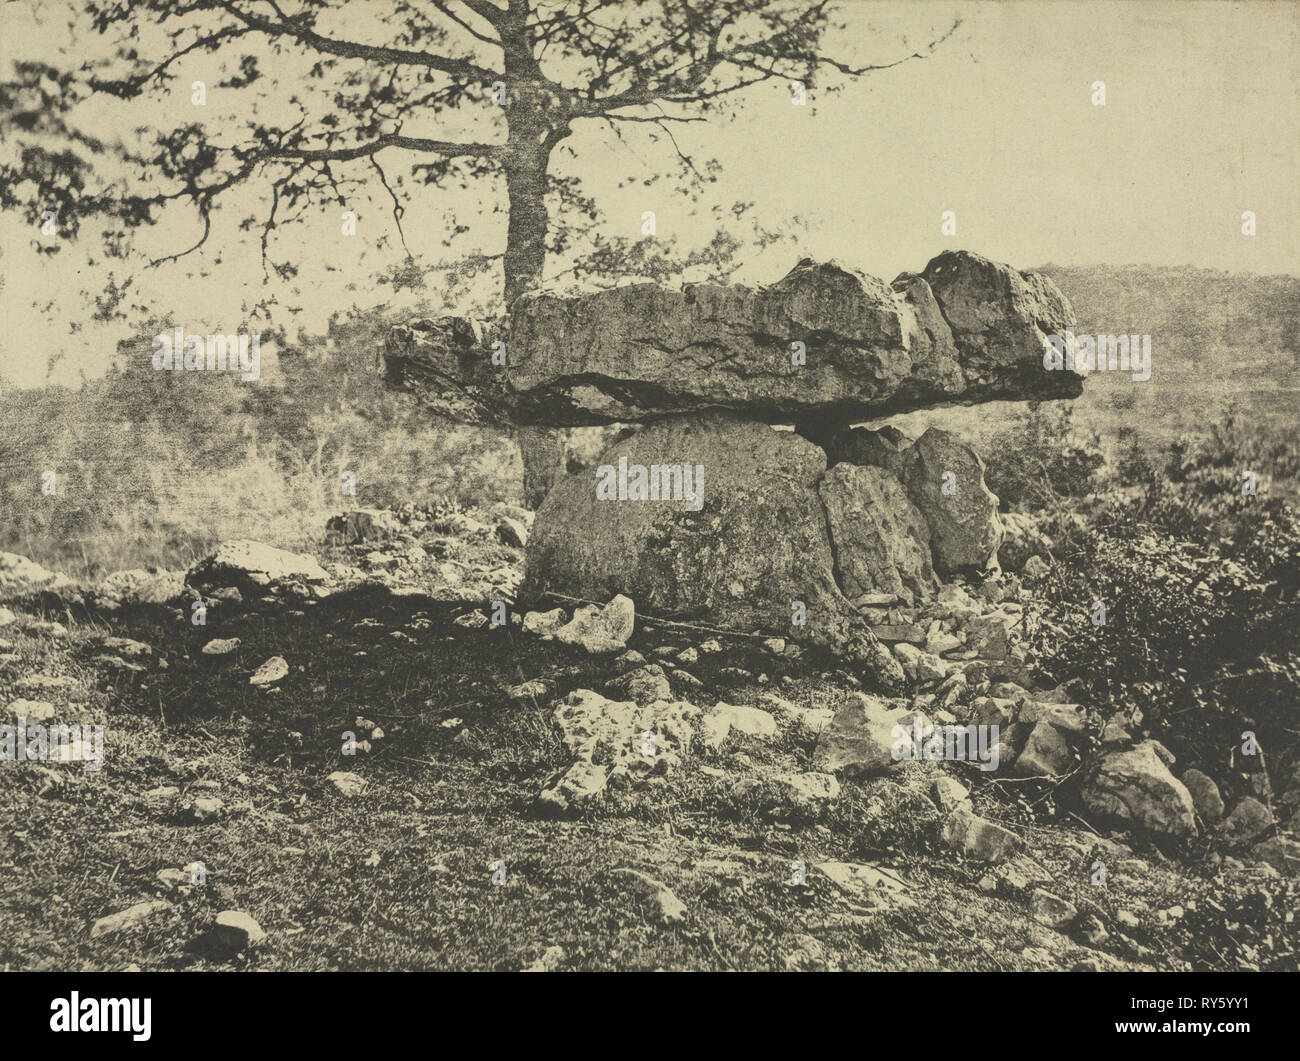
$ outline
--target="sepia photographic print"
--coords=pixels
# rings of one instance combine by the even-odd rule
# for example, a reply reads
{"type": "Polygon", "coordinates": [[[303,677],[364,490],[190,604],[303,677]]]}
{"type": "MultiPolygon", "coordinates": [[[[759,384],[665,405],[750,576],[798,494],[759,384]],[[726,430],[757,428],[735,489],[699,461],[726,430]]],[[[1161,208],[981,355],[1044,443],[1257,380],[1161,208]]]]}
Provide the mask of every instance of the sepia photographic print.
{"type": "MultiPolygon", "coordinates": [[[[1297,971],[1300,816],[1300,125],[1297,3],[1063,0],[8,0],[0,10],[0,963],[35,1000],[23,1020],[40,1034],[103,1032],[145,1042],[163,1007],[199,1006],[180,974],[488,972],[918,973],[987,975],[1091,973],[1088,991],[1123,982],[1083,1041],[1147,1033],[1247,1036],[1262,1018],[1254,973],[1297,971]]],[[[994,991],[1047,1000],[1054,979],[1026,977],[994,991]]],[[[241,1005],[260,1006],[258,979],[217,978],[241,1005]]]]}

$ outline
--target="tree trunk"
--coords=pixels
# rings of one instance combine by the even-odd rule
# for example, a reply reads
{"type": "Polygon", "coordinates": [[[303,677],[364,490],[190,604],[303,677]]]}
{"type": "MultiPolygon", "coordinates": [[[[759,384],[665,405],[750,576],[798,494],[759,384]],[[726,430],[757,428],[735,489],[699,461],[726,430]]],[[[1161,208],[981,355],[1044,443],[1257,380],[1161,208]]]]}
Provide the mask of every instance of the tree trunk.
{"type": "MultiPolygon", "coordinates": [[[[547,155],[542,148],[520,151],[505,167],[509,205],[508,236],[504,258],[505,300],[508,308],[519,295],[540,285],[545,258],[545,242],[549,219],[545,198],[547,155]]],[[[523,466],[524,505],[532,509],[539,508],[547,493],[566,472],[567,432],[541,427],[517,427],[514,437],[520,449],[523,466]]],[[[520,137],[527,144],[527,134],[520,137]]]]}

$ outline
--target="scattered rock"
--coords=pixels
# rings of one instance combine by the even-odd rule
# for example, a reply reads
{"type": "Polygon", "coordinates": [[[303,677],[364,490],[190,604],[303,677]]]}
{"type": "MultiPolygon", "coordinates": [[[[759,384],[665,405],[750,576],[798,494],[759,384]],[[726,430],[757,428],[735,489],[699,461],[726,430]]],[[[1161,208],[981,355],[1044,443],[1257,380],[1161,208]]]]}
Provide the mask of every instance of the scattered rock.
{"type": "Polygon", "coordinates": [[[578,608],[570,622],[555,631],[556,639],[564,643],[579,645],[592,655],[607,654],[623,650],[634,629],[635,621],[635,607],[633,601],[625,595],[619,594],[603,606],[589,605],[578,608]]]}
{"type": "Polygon", "coordinates": [[[507,694],[511,700],[516,702],[529,701],[545,697],[549,693],[550,687],[547,682],[539,679],[534,679],[514,686],[509,689],[507,694]]]}
{"type": "Polygon", "coordinates": [[[1216,826],[1223,819],[1225,805],[1217,785],[1212,778],[1196,768],[1190,768],[1183,773],[1182,782],[1190,794],[1196,812],[1207,826],[1216,826]]]}
{"type": "Polygon", "coordinates": [[[237,539],[221,543],[215,552],[191,568],[185,578],[185,583],[202,592],[233,585],[244,593],[259,596],[269,587],[284,582],[323,583],[330,577],[313,557],[303,554],[296,554],[247,539],[237,539]]]}
{"type": "Polygon", "coordinates": [[[339,537],[346,543],[357,543],[394,537],[402,531],[402,525],[395,514],[387,510],[375,508],[359,508],[331,518],[327,525],[327,531],[339,537]]]}
{"type": "Polygon", "coordinates": [[[326,781],[333,785],[338,792],[345,797],[352,798],[360,796],[364,791],[368,783],[366,779],[354,773],[343,771],[336,771],[331,773],[326,777],[326,781]]]}
{"type": "Polygon", "coordinates": [[[1031,584],[1035,583],[1046,577],[1050,570],[1048,563],[1038,555],[1031,555],[1025,562],[1021,573],[1026,583],[1031,584]]]}
{"type": "Polygon", "coordinates": [[[1037,889],[1030,896],[1030,914],[1037,921],[1055,929],[1064,929],[1076,918],[1078,911],[1072,904],[1042,889],[1037,889]]]}
{"type": "Polygon", "coordinates": [[[249,685],[261,687],[273,684],[283,679],[289,672],[287,661],[283,657],[274,656],[263,663],[249,678],[249,685]]]}
{"type": "Polygon", "coordinates": [[[161,900],[154,900],[139,903],[121,911],[102,917],[91,926],[90,935],[92,939],[130,929],[140,927],[147,921],[157,915],[172,909],[171,903],[161,900]]]}
{"type": "Polygon", "coordinates": [[[187,808],[187,816],[196,823],[202,823],[209,822],[218,818],[222,815],[225,809],[224,802],[218,797],[200,797],[191,801],[187,808]]]}
{"type": "Polygon", "coordinates": [[[565,624],[564,611],[558,607],[547,612],[530,611],[525,614],[522,627],[523,631],[527,633],[541,635],[553,635],[565,624]]]}
{"type": "Polygon", "coordinates": [[[879,697],[859,692],[853,692],[845,695],[836,707],[832,724],[823,732],[817,747],[817,766],[828,771],[851,774],[880,772],[900,765],[900,760],[893,758],[892,749],[899,738],[894,731],[898,725],[910,732],[915,714],[902,705],[894,706],[879,697]]]}
{"type": "Polygon", "coordinates": [[[235,651],[241,643],[239,638],[231,638],[229,639],[213,639],[207,642],[201,649],[202,654],[210,656],[222,656],[227,655],[235,651]]]}
{"type": "Polygon", "coordinates": [[[620,867],[611,872],[625,878],[630,882],[632,889],[654,903],[657,911],[658,919],[667,924],[679,923],[685,920],[687,908],[670,889],[640,871],[626,867],[620,867]]]}
{"type": "Polygon", "coordinates": [[[955,778],[943,774],[933,782],[931,791],[935,802],[943,811],[951,811],[958,806],[969,802],[969,792],[966,786],[955,778]]]}
{"type": "Polygon", "coordinates": [[[944,827],[944,839],[953,849],[963,853],[966,857],[995,863],[1004,861],[1019,851],[1024,846],[1021,838],[1003,827],[976,816],[966,804],[961,804],[953,811],[944,827]]]}
{"type": "Polygon", "coordinates": [[[773,782],[785,788],[791,803],[796,806],[811,809],[838,798],[841,790],[839,782],[832,774],[820,772],[805,772],[801,773],[784,773],[776,775],[772,778],[773,782]]]}
{"type": "Polygon", "coordinates": [[[262,943],[267,937],[266,933],[252,916],[245,912],[234,910],[226,910],[217,914],[214,926],[214,931],[221,942],[232,952],[239,952],[262,943]]]}
{"type": "Polygon", "coordinates": [[[894,872],[875,865],[831,861],[816,863],[815,868],[826,876],[842,890],[872,910],[911,908],[916,903],[907,895],[905,882],[894,872]]]}
{"type": "Polygon", "coordinates": [[[1131,826],[1170,836],[1187,836],[1196,834],[1193,802],[1188,790],[1171,774],[1154,741],[1148,739],[1132,749],[1105,753],[1081,791],[1082,802],[1090,812],[1104,818],[1115,819],[1131,826]]]}
{"type": "Polygon", "coordinates": [[[672,696],[671,687],[663,667],[658,664],[649,664],[627,672],[609,684],[609,690],[617,696],[633,700],[640,705],[648,705],[660,700],[670,700],[672,696]]]}
{"type": "Polygon", "coordinates": [[[768,712],[752,707],[732,705],[720,701],[699,722],[698,735],[702,743],[710,749],[716,751],[733,731],[741,734],[762,738],[775,736],[777,729],[776,720],[768,712]]]}
{"type": "Polygon", "coordinates": [[[10,703],[6,709],[8,716],[16,723],[21,719],[25,718],[28,724],[47,722],[55,716],[55,706],[50,702],[24,699],[16,699],[10,703]]]}
{"type": "Polygon", "coordinates": [[[1075,764],[1075,759],[1064,737],[1058,728],[1046,721],[1034,724],[1015,758],[1012,772],[1021,777],[1058,777],[1068,772],[1075,764]]]}
{"type": "Polygon", "coordinates": [[[1250,796],[1242,798],[1223,822],[1222,833],[1230,840],[1236,842],[1247,842],[1258,837],[1274,825],[1273,815],[1267,806],[1250,796]]]}

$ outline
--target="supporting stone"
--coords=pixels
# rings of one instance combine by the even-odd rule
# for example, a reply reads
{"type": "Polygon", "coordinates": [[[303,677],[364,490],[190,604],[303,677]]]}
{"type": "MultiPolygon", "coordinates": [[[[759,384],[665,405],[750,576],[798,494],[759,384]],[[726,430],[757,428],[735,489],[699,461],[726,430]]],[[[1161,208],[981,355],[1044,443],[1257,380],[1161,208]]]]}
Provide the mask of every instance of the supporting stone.
{"type": "Polygon", "coordinates": [[[523,467],[524,505],[533,510],[540,508],[550,490],[566,474],[567,446],[565,431],[533,426],[519,426],[515,432],[515,438],[520,450],[523,467]]]}

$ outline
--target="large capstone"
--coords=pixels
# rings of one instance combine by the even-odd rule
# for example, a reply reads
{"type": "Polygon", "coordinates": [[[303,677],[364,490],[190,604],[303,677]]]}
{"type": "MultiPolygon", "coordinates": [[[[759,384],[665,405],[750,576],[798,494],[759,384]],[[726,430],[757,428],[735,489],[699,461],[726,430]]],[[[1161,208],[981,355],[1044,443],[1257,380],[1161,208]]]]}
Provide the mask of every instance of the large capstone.
{"type": "Polygon", "coordinates": [[[537,292],[516,299],[507,318],[486,324],[450,317],[415,321],[392,329],[384,350],[388,381],[418,393],[434,410],[470,422],[507,422],[555,427],[643,421],[663,416],[721,409],[772,423],[838,426],[937,405],[991,400],[1076,397],[1081,391],[1081,376],[1044,367],[1045,339],[1075,323],[1069,303],[1050,280],[964,252],[948,252],[932,260],[922,274],[905,273],[890,284],[837,264],[802,261],[780,281],[765,287],[704,283],[673,289],[654,284],[633,284],[569,297],[537,292]]]}

